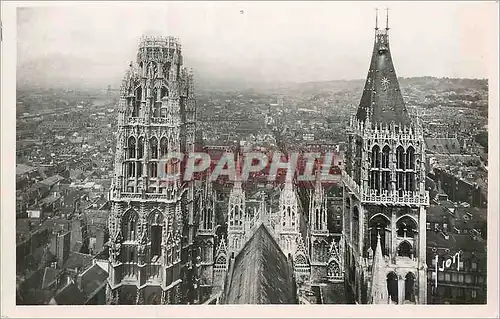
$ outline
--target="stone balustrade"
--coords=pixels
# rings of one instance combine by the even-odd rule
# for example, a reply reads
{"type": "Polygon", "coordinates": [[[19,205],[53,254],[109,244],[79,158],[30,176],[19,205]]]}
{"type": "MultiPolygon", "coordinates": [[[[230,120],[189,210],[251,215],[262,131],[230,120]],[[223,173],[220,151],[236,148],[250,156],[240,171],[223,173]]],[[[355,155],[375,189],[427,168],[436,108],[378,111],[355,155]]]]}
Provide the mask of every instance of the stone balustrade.
{"type": "Polygon", "coordinates": [[[342,171],[342,178],[345,184],[363,203],[378,204],[407,205],[429,205],[429,195],[428,191],[423,192],[423,193],[415,191],[386,191],[368,190],[364,190],[355,182],[353,178],[346,173],[342,171]]]}

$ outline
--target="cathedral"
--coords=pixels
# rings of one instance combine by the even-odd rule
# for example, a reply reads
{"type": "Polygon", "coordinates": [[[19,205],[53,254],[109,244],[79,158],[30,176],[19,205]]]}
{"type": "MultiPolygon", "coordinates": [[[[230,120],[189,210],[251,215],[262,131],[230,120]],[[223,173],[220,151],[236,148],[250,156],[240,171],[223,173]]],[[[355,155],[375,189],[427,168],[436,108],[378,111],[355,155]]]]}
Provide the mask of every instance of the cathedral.
{"type": "Polygon", "coordinates": [[[429,204],[429,195],[425,188],[425,147],[422,127],[418,118],[412,118],[405,106],[392,60],[389,46],[388,21],[386,27],[380,30],[376,23],[374,47],[367,77],[359,106],[355,117],[350,122],[346,155],[346,168],[343,173],[344,189],[344,225],[346,282],[357,303],[366,304],[426,304],[427,293],[426,256],[426,208],[429,204]]]}
{"type": "MultiPolygon", "coordinates": [[[[302,197],[298,191],[298,186],[293,173],[287,174],[284,184],[274,188],[249,185],[243,186],[240,175],[241,171],[239,156],[236,157],[236,177],[230,188],[225,207],[222,211],[217,209],[216,199],[221,191],[212,186],[212,182],[206,180],[204,189],[200,196],[200,217],[197,237],[200,243],[199,274],[200,288],[204,288],[199,300],[213,300],[213,303],[228,304],[305,303],[299,291],[310,289],[311,285],[323,282],[337,283],[343,285],[343,265],[342,234],[330,232],[327,223],[328,206],[332,206],[332,197],[323,187],[318,176],[302,197]],[[213,221],[219,219],[223,222],[218,224],[213,221]],[[223,217],[217,218],[217,210],[223,217]]],[[[287,170],[294,172],[289,164],[287,170]]]]}
{"type": "MultiPolygon", "coordinates": [[[[250,183],[242,179],[242,165],[246,152],[239,149],[234,152],[235,178],[222,184],[210,180],[207,175],[199,180],[189,181],[182,180],[183,166],[180,160],[160,160],[170,153],[186,154],[195,150],[196,122],[193,76],[184,66],[179,40],[171,37],[144,37],[140,42],[136,63],[131,63],[122,84],[118,109],[117,142],[111,193],[112,210],[108,222],[110,236],[107,304],[267,304],[271,303],[304,304],[310,303],[306,297],[313,286],[336,285],[338,294],[359,304],[425,304],[427,283],[426,254],[426,207],[429,203],[429,196],[425,189],[425,153],[422,127],[418,118],[411,117],[404,103],[390,53],[388,20],[382,30],[376,23],[374,48],[366,81],[357,113],[350,123],[343,171],[333,185],[325,185],[317,171],[315,181],[299,184],[291,164],[286,168],[287,174],[282,183],[250,183]],[[175,178],[162,179],[164,172],[175,178]]],[[[273,143],[267,143],[278,151],[282,150],[273,143]]]]}

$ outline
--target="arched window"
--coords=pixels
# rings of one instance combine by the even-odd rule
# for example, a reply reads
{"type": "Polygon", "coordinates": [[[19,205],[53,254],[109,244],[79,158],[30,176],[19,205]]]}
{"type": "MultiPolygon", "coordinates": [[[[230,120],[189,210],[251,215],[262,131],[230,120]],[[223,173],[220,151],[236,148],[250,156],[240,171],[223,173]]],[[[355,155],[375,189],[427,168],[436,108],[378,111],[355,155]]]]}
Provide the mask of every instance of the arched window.
{"type": "Polygon", "coordinates": [[[234,225],[234,221],[235,215],[236,206],[233,206],[230,210],[230,214],[228,218],[229,220],[229,225],[232,226],[234,225]]]}
{"type": "Polygon", "coordinates": [[[165,98],[163,97],[168,97],[168,89],[166,87],[162,87],[160,93],[161,91],[160,98],[161,99],[165,98]]]}
{"type": "Polygon", "coordinates": [[[399,246],[398,247],[398,256],[411,258],[413,255],[413,251],[412,246],[409,242],[405,240],[406,241],[401,242],[399,246]]]}
{"type": "Polygon", "coordinates": [[[371,156],[371,168],[380,168],[380,149],[378,145],[374,145],[376,146],[373,146],[371,156]]]}
{"type": "Polygon", "coordinates": [[[381,184],[380,188],[383,190],[390,190],[390,176],[389,165],[390,149],[387,145],[383,147],[382,152],[382,170],[383,168],[381,179],[381,184]]]}
{"type": "Polygon", "coordinates": [[[127,173],[127,177],[135,177],[136,175],[135,169],[136,165],[135,167],[135,162],[128,162],[127,173]]]}
{"type": "Polygon", "coordinates": [[[158,171],[158,167],[156,162],[153,162],[149,164],[150,166],[150,177],[153,178],[157,178],[158,171]]]}
{"type": "Polygon", "coordinates": [[[358,242],[359,238],[359,211],[357,206],[356,205],[353,209],[352,224],[352,235],[353,243],[356,247],[360,244],[358,242]]]}
{"type": "Polygon", "coordinates": [[[387,145],[385,145],[382,150],[382,163],[381,167],[384,168],[389,168],[390,149],[391,148],[387,145]]]}
{"type": "Polygon", "coordinates": [[[142,77],[144,73],[142,72],[144,72],[143,67],[143,62],[140,62],[139,65],[139,75],[142,77]]]}
{"type": "Polygon", "coordinates": [[[151,92],[151,99],[153,103],[157,101],[158,94],[158,90],[155,88],[153,88],[151,92]]]}
{"type": "Polygon", "coordinates": [[[163,158],[166,156],[167,152],[167,141],[166,137],[162,137],[160,141],[160,157],[163,158]]]}
{"type": "Polygon", "coordinates": [[[144,156],[144,137],[140,137],[138,141],[138,159],[142,159],[144,156]]]}
{"type": "Polygon", "coordinates": [[[333,279],[338,279],[342,277],[340,267],[337,261],[333,260],[328,264],[327,274],[328,278],[333,279]]]}
{"type": "Polygon", "coordinates": [[[162,67],[162,69],[163,77],[167,79],[169,78],[170,63],[164,63],[162,67]]]}
{"type": "Polygon", "coordinates": [[[207,210],[206,222],[206,226],[205,229],[211,229],[212,227],[212,209],[209,207],[207,210]]]}
{"type": "Polygon", "coordinates": [[[402,146],[398,146],[396,150],[397,166],[396,168],[399,169],[405,169],[405,154],[404,150],[402,146]]]}
{"type": "MultiPolygon", "coordinates": [[[[402,146],[398,146],[397,150],[396,151],[396,160],[397,160],[396,164],[397,164],[396,168],[400,170],[404,170],[405,168],[405,155],[404,150],[402,146]]],[[[404,172],[397,172],[396,178],[397,180],[397,189],[399,193],[399,197],[403,195],[403,191],[406,190],[405,180],[405,176],[406,176],[404,172]]]]}
{"type": "Polygon", "coordinates": [[[406,153],[406,168],[414,170],[415,168],[415,149],[411,146],[409,146],[406,153]]]}
{"type": "Polygon", "coordinates": [[[407,172],[405,178],[405,189],[408,191],[415,191],[416,185],[415,177],[415,173],[413,172],[407,172]]]}
{"type": "Polygon", "coordinates": [[[135,93],[136,99],[134,105],[133,111],[132,113],[132,117],[138,117],[142,99],[142,88],[139,86],[136,91],[136,95],[135,93]]]}
{"type": "Polygon", "coordinates": [[[212,262],[213,260],[213,246],[212,242],[209,241],[207,244],[207,260],[208,262],[212,262]]]}
{"type": "Polygon", "coordinates": [[[122,218],[123,224],[122,223],[123,231],[123,235],[125,240],[135,240],[137,235],[137,222],[139,217],[137,213],[133,210],[131,209],[126,212],[122,218]]]}
{"type": "Polygon", "coordinates": [[[403,216],[398,220],[396,224],[397,230],[397,235],[398,237],[407,238],[414,238],[417,233],[417,225],[415,221],[410,217],[408,216],[403,216]]]}
{"type": "Polygon", "coordinates": [[[151,100],[152,110],[152,117],[159,117],[160,113],[160,107],[161,103],[158,102],[158,91],[156,88],[152,90],[151,100]]]}
{"type": "Polygon", "coordinates": [[[360,184],[361,174],[362,151],[362,141],[359,139],[360,140],[356,140],[356,147],[355,149],[356,153],[355,161],[354,180],[359,184],[360,184]]]}
{"type": "Polygon", "coordinates": [[[150,147],[151,159],[158,159],[158,141],[156,137],[152,137],[150,140],[150,147]]]}
{"type": "Polygon", "coordinates": [[[149,227],[149,231],[151,246],[151,257],[157,256],[161,256],[161,244],[162,240],[163,222],[163,215],[158,211],[153,211],[148,218],[149,227]]]}
{"type": "Polygon", "coordinates": [[[152,61],[149,65],[148,68],[148,72],[147,76],[152,79],[154,78],[157,73],[157,65],[156,63],[152,61]]]}
{"type": "Polygon", "coordinates": [[[380,241],[383,255],[389,255],[390,240],[391,236],[390,235],[390,220],[384,215],[378,214],[373,217],[369,220],[370,241],[371,247],[373,252],[376,253],[377,240],[377,236],[380,235],[380,241]]]}
{"type": "Polygon", "coordinates": [[[370,173],[370,178],[369,183],[370,189],[379,190],[380,188],[380,172],[377,168],[377,170],[371,170],[370,173]]]}
{"type": "Polygon", "coordinates": [[[371,166],[370,176],[369,183],[370,189],[379,190],[380,188],[380,170],[379,172],[380,166],[380,149],[378,145],[374,145],[372,149],[370,162],[371,166]]]}
{"type": "Polygon", "coordinates": [[[141,162],[136,162],[137,166],[137,177],[142,177],[143,173],[143,163],[141,162]]]}
{"type": "Polygon", "coordinates": [[[130,159],[134,159],[136,156],[136,141],[134,137],[132,135],[128,140],[128,145],[127,143],[128,151],[128,158],[130,159]]]}
{"type": "Polygon", "coordinates": [[[415,275],[411,272],[410,272],[406,275],[405,280],[405,300],[407,300],[413,303],[415,302],[415,289],[416,279],[415,275]]]}
{"type": "Polygon", "coordinates": [[[320,211],[317,207],[315,210],[315,229],[318,230],[321,228],[320,225],[320,211]]]}
{"type": "Polygon", "coordinates": [[[397,275],[393,272],[390,272],[387,276],[387,289],[389,297],[392,302],[397,304],[398,302],[398,279],[397,275]]]}

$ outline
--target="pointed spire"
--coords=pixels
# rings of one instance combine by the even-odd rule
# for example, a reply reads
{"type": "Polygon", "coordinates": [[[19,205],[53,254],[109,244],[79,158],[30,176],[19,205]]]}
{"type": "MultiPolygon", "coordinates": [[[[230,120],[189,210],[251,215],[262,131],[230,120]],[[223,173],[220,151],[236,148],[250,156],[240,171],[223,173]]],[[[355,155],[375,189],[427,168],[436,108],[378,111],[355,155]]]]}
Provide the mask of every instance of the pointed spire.
{"type": "Polygon", "coordinates": [[[285,189],[290,190],[292,189],[293,183],[294,171],[291,164],[290,159],[289,160],[287,164],[287,170],[285,180],[285,189]]]}
{"type": "Polygon", "coordinates": [[[295,254],[296,255],[298,254],[296,253],[302,252],[306,257],[308,254],[306,247],[303,241],[302,236],[298,236],[297,239],[297,250],[295,254]]]}
{"type": "Polygon", "coordinates": [[[234,188],[241,189],[241,173],[240,160],[239,151],[237,154],[235,166],[235,177],[234,188]]]}
{"type": "Polygon", "coordinates": [[[226,255],[227,253],[227,247],[224,238],[221,238],[221,239],[217,248],[216,254],[216,258],[217,257],[221,255],[226,255]]]}
{"type": "Polygon", "coordinates": [[[339,250],[336,243],[335,239],[332,239],[332,241],[329,252],[330,257],[332,257],[338,260],[340,260],[341,254],[340,256],[339,250]]]}
{"type": "Polygon", "coordinates": [[[386,28],[382,31],[378,29],[378,10],[377,8],[376,23],[376,28],[374,46],[368,74],[358,109],[356,115],[357,119],[364,122],[368,117],[372,123],[389,122],[402,122],[406,123],[410,121],[403,97],[401,93],[399,83],[392,59],[389,46],[388,33],[389,26],[388,21],[388,9],[386,16],[386,28]]]}
{"type": "Polygon", "coordinates": [[[386,30],[389,30],[389,23],[388,25],[389,17],[389,8],[386,8],[386,30]]]}
{"type": "Polygon", "coordinates": [[[315,197],[318,198],[322,198],[323,190],[322,188],[321,177],[320,169],[317,169],[315,175],[316,182],[315,189],[315,197]]]}
{"type": "Polygon", "coordinates": [[[376,23],[375,30],[378,30],[378,8],[374,9],[376,10],[376,23]]]}
{"type": "Polygon", "coordinates": [[[382,304],[387,303],[387,291],[385,278],[384,273],[385,268],[380,239],[380,235],[378,232],[377,237],[377,243],[375,251],[375,255],[373,260],[372,271],[372,283],[370,296],[370,300],[372,304],[382,304]]]}

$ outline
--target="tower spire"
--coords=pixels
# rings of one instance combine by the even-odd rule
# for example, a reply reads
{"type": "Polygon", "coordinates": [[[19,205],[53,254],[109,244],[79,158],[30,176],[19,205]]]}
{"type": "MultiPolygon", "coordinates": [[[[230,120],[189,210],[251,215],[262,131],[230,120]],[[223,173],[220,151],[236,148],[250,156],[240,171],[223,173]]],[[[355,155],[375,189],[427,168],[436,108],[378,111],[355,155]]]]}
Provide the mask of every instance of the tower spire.
{"type": "Polygon", "coordinates": [[[375,9],[376,13],[376,23],[375,30],[378,30],[378,8],[375,9]]]}
{"type": "Polygon", "coordinates": [[[235,170],[235,174],[234,187],[240,189],[241,189],[242,185],[241,180],[241,176],[240,155],[238,151],[236,158],[235,170]]]}
{"type": "Polygon", "coordinates": [[[388,12],[386,18],[386,25],[383,31],[379,30],[378,21],[378,8],[377,11],[377,17],[374,46],[368,74],[356,117],[363,122],[369,118],[371,123],[399,123],[406,125],[411,122],[400,89],[389,47],[388,34],[388,12]]]}
{"type": "Polygon", "coordinates": [[[372,283],[370,297],[370,304],[382,304],[387,302],[387,289],[384,284],[384,268],[384,260],[382,252],[380,237],[380,233],[377,231],[377,244],[375,250],[375,255],[373,260],[372,271],[372,283]]]}
{"type": "Polygon", "coordinates": [[[389,8],[386,8],[386,30],[389,30],[389,23],[388,25],[389,17],[389,8]]]}

